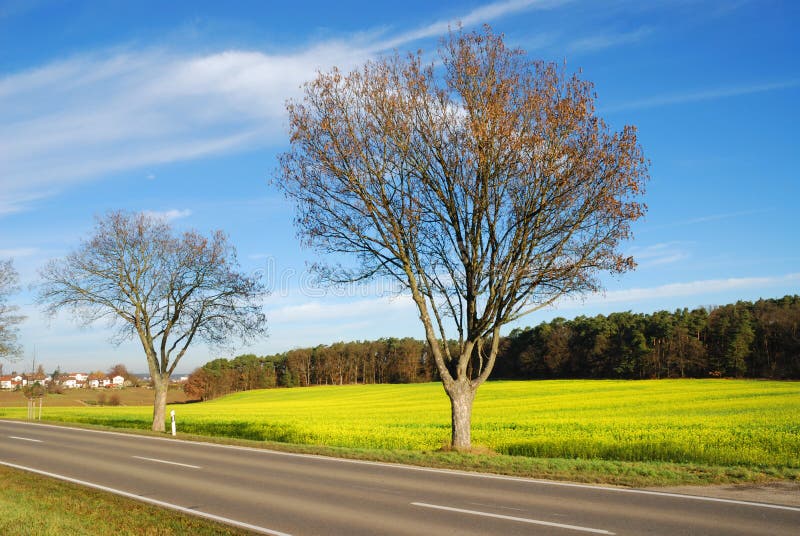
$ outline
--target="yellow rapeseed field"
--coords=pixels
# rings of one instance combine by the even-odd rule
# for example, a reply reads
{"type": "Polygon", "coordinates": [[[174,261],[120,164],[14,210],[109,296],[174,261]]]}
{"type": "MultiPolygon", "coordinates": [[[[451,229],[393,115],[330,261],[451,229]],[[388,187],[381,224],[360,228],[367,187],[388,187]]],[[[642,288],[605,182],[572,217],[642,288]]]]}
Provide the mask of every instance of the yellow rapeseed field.
{"type": "MultiPolygon", "coordinates": [[[[756,467],[800,468],[800,382],[711,380],[606,381],[490,381],[479,389],[473,413],[473,442],[500,453],[532,457],[573,458],[630,461],[656,461],[756,467]]],[[[374,449],[435,450],[447,444],[449,437],[449,404],[440,384],[329,386],[242,392],[209,402],[169,406],[177,412],[180,431],[195,434],[318,445],[374,449]]],[[[149,429],[152,409],[147,407],[48,408],[45,402],[44,419],[149,429]]],[[[24,408],[0,408],[0,417],[24,418],[24,408]]]]}

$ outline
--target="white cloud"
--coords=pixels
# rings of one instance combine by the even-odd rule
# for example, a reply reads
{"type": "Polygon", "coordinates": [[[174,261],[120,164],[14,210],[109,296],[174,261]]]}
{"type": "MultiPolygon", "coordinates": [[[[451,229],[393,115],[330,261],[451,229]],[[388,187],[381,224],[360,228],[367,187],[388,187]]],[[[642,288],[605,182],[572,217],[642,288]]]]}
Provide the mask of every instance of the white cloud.
{"type": "Polygon", "coordinates": [[[669,264],[683,260],[688,258],[689,254],[684,248],[684,244],[679,242],[665,242],[642,247],[636,246],[632,247],[628,252],[629,255],[633,256],[639,267],[643,267],[669,264]]]}
{"type": "Polygon", "coordinates": [[[412,300],[407,294],[394,297],[370,298],[345,301],[328,298],[324,301],[307,301],[281,307],[277,306],[266,310],[269,338],[255,346],[252,351],[265,354],[282,351],[297,347],[313,346],[319,344],[329,344],[335,341],[375,339],[391,336],[396,337],[412,336],[421,337],[424,333],[412,300]]]}
{"type": "Polygon", "coordinates": [[[37,254],[40,251],[36,248],[27,247],[27,248],[0,249],[0,259],[11,258],[29,257],[37,254]]]}
{"type": "Polygon", "coordinates": [[[146,371],[145,358],[140,344],[133,340],[128,340],[117,346],[111,342],[115,332],[104,322],[97,322],[89,326],[82,326],[69,314],[61,314],[51,317],[43,313],[35,305],[24,305],[20,312],[27,317],[20,326],[20,339],[23,344],[24,356],[21,363],[29,365],[35,351],[38,363],[43,364],[49,373],[60,365],[62,371],[69,370],[87,370],[105,369],[114,363],[123,362],[133,371],[146,371]]]}
{"type": "Polygon", "coordinates": [[[301,85],[318,71],[336,65],[346,71],[386,49],[443,33],[459,20],[468,26],[528,9],[557,7],[566,0],[513,0],[480,7],[457,17],[432,24],[382,40],[356,35],[350,39],[313,44],[299,50],[281,54],[250,50],[229,50],[203,55],[180,55],[158,47],[145,50],[117,50],[85,54],[0,78],[0,158],[4,169],[0,177],[0,216],[25,209],[32,201],[53,195],[73,184],[120,171],[242,150],[283,140],[285,135],[284,103],[289,98],[298,95],[301,85]]]}
{"type": "Polygon", "coordinates": [[[612,32],[585,37],[574,41],[568,45],[568,49],[574,52],[591,52],[616,46],[637,43],[653,33],[652,28],[645,27],[629,32],[612,32]]]}
{"type": "Polygon", "coordinates": [[[602,112],[613,112],[630,110],[655,108],[665,106],[720,99],[781,90],[800,87],[800,79],[794,79],[779,82],[723,87],[679,93],[661,95],[630,101],[616,105],[602,107],[602,112]]]}
{"type": "Polygon", "coordinates": [[[317,69],[336,64],[347,67],[365,56],[344,45],[330,43],[293,54],[271,56],[260,52],[230,51],[198,57],[181,57],[157,50],[132,53],[119,53],[107,58],[88,56],[53,64],[0,80],[0,160],[4,161],[0,185],[0,213],[14,212],[29,201],[53,193],[76,182],[117,171],[228,152],[274,141],[283,133],[283,104],[317,69]]]}
{"type": "Polygon", "coordinates": [[[301,321],[306,325],[333,320],[350,319],[356,318],[373,319],[391,313],[403,311],[412,311],[414,306],[410,296],[401,295],[394,297],[384,297],[335,303],[329,302],[324,303],[315,301],[272,309],[267,311],[269,323],[290,323],[301,321]]]}
{"type": "Polygon", "coordinates": [[[760,209],[755,209],[740,211],[725,213],[720,213],[701,216],[659,225],[648,225],[647,230],[651,231],[659,229],[691,225],[735,218],[750,216],[772,212],[772,208],[764,208],[760,209]]]}
{"type": "MultiPolygon", "coordinates": [[[[0,193],[0,217],[20,212],[26,209],[31,203],[49,196],[56,192],[49,190],[41,190],[37,192],[33,192],[25,191],[23,184],[19,186],[18,191],[8,191],[0,193]]],[[[2,176],[0,176],[0,185],[3,185],[2,176]]]]}
{"type": "Polygon", "coordinates": [[[736,290],[770,288],[800,282],[800,273],[791,273],[780,276],[718,279],[702,280],[680,283],[675,283],[652,287],[609,291],[605,293],[592,295],[584,301],[570,300],[558,304],[558,308],[571,308],[582,307],[587,304],[626,303],[631,303],[657,299],[691,296],[700,296],[736,290]]]}
{"type": "Polygon", "coordinates": [[[190,216],[192,213],[192,211],[188,209],[181,210],[177,209],[170,209],[172,210],[160,211],[144,211],[145,214],[152,217],[164,220],[168,222],[178,219],[184,218],[190,216]]]}
{"type": "Polygon", "coordinates": [[[492,21],[518,12],[536,9],[544,10],[557,8],[574,0],[510,0],[492,3],[475,9],[461,16],[442,20],[421,27],[375,44],[373,50],[380,51],[395,48],[410,42],[446,34],[450,28],[455,29],[458,24],[467,27],[492,21]]]}

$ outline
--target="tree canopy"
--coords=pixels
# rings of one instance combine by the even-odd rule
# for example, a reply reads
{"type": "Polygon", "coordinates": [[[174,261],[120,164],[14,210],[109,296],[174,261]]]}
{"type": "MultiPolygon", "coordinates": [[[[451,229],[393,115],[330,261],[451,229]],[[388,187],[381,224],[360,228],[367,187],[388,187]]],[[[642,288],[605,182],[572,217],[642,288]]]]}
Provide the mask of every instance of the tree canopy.
{"type": "Polygon", "coordinates": [[[208,237],[191,230],[178,235],[167,222],[145,214],[113,212],[97,220],[94,235],[64,258],[51,261],[41,272],[43,282],[39,297],[52,315],[66,308],[86,324],[105,319],[118,328],[119,340],[137,338],[142,345],[155,389],[153,429],[163,431],[167,388],[170,376],[195,339],[215,345],[228,343],[230,338],[249,339],[265,333],[265,320],[260,299],[265,291],[258,279],[238,272],[235,250],[220,230],[208,237]]]}
{"type": "Polygon", "coordinates": [[[469,449],[471,405],[477,387],[489,377],[497,356],[500,327],[565,295],[599,289],[598,271],[623,272],[635,266],[632,259],[618,252],[620,242],[630,237],[630,224],[644,213],[640,201],[648,166],[632,126],[613,133],[595,113],[593,85],[553,64],[531,60],[520,50],[508,49],[488,28],[482,33],[452,33],[439,50],[440,67],[423,64],[421,53],[404,57],[396,55],[366,64],[360,69],[346,74],[334,69],[307,83],[302,100],[288,104],[292,148],[282,156],[278,184],[297,207],[297,226],[305,242],[323,253],[349,253],[357,262],[347,266],[319,265],[319,273],[329,281],[352,281],[377,276],[393,277],[411,295],[417,307],[433,357],[453,409],[453,446],[469,449]],[[454,351],[444,341],[457,340],[454,351]]]}

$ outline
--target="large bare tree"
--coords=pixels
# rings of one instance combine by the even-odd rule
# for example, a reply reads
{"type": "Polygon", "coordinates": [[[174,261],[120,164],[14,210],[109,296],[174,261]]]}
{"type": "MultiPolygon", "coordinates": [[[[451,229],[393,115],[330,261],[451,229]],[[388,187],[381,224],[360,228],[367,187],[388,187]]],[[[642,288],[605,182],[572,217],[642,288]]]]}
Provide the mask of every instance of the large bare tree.
{"type": "Polygon", "coordinates": [[[346,75],[336,69],[320,74],[305,86],[303,99],[288,103],[292,148],[282,156],[278,185],[296,203],[298,231],[305,242],[321,252],[355,255],[354,264],[320,266],[320,274],[331,281],[353,281],[376,276],[391,276],[411,293],[452,409],[452,447],[470,449],[472,405],[477,388],[489,377],[496,359],[501,327],[568,294],[599,290],[598,271],[625,272],[635,264],[617,250],[621,241],[630,237],[630,224],[645,211],[638,199],[647,179],[647,164],[632,126],[613,133],[595,113],[592,83],[567,75],[560,66],[529,60],[521,50],[510,50],[488,27],[480,33],[452,32],[439,51],[439,62],[425,66],[419,54],[373,61],[346,75]]]}
{"type": "Polygon", "coordinates": [[[24,317],[18,314],[18,307],[14,305],[9,305],[8,300],[11,295],[19,289],[18,282],[19,278],[11,260],[0,261],[0,358],[11,359],[18,357],[20,350],[17,338],[17,325],[23,321],[24,317]]]}
{"type": "Polygon", "coordinates": [[[152,430],[164,431],[166,400],[170,376],[195,338],[213,344],[226,344],[232,336],[245,340],[264,334],[265,320],[260,300],[265,291],[259,280],[239,273],[234,249],[220,230],[208,238],[190,230],[178,236],[164,220],[143,214],[113,212],[97,221],[94,236],[64,258],[51,261],[41,272],[43,283],[39,297],[52,315],[63,309],[71,310],[86,324],[105,318],[118,327],[119,340],[138,338],[142,345],[155,390],[152,430]]]}

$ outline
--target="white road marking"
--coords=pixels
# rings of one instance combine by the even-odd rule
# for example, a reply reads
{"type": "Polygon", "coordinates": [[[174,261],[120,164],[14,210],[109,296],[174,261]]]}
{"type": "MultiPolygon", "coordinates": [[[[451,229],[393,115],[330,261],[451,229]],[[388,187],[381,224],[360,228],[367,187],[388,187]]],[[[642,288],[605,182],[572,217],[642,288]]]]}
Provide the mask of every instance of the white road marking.
{"type": "Polygon", "coordinates": [[[541,485],[623,493],[658,496],[697,501],[723,503],[754,507],[800,512],[800,507],[721,498],[690,495],[658,491],[574,483],[511,476],[418,466],[404,464],[350,459],[319,455],[287,452],[269,449],[231,445],[224,445],[201,441],[195,441],[140,435],[132,432],[126,433],[48,424],[0,419],[1,423],[35,426],[111,435],[148,440],[171,442],[196,445],[212,448],[219,448],[257,452],[269,455],[314,459],[334,463],[348,463],[362,465],[368,465],[413,471],[436,473],[467,477],[532,483],[541,485]]]}
{"type": "Polygon", "coordinates": [[[566,524],[557,523],[527,518],[518,517],[479,511],[423,503],[413,502],[412,505],[422,507],[460,513],[506,520],[571,530],[599,534],[614,535],[615,533],[604,530],[566,524]]]}
{"type": "Polygon", "coordinates": [[[154,462],[179,466],[196,469],[200,469],[203,467],[193,465],[176,462],[145,457],[137,456],[132,456],[132,458],[154,462]]]}
{"type": "Polygon", "coordinates": [[[16,469],[27,471],[95,489],[115,494],[135,500],[178,511],[187,514],[234,526],[255,532],[275,536],[291,536],[290,534],[273,530],[263,527],[242,522],[193,509],[157,500],[116,489],[68,477],[6,462],[0,460],[0,465],[6,466],[16,469]]]}
{"type": "Polygon", "coordinates": [[[21,440],[26,441],[32,442],[41,443],[44,441],[36,439],[22,437],[16,436],[7,436],[11,439],[21,440]]]}
{"type": "Polygon", "coordinates": [[[482,503],[471,502],[470,504],[478,506],[482,506],[492,508],[496,508],[500,509],[517,511],[524,512],[525,510],[520,508],[516,508],[497,505],[482,503]]]}

